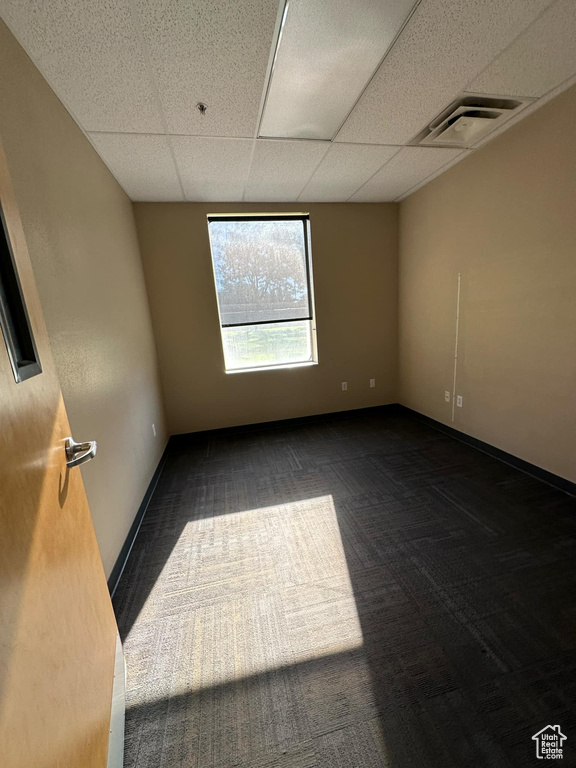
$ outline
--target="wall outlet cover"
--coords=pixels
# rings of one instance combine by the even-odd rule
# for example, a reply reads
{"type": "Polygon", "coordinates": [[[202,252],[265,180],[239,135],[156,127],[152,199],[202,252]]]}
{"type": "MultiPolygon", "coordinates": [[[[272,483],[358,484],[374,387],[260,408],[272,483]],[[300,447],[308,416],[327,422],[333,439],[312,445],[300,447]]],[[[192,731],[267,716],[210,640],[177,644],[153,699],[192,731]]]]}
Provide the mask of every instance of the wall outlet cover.
{"type": "Polygon", "coordinates": [[[456,405],[459,407],[463,407],[463,396],[459,395],[458,394],[456,405]]]}

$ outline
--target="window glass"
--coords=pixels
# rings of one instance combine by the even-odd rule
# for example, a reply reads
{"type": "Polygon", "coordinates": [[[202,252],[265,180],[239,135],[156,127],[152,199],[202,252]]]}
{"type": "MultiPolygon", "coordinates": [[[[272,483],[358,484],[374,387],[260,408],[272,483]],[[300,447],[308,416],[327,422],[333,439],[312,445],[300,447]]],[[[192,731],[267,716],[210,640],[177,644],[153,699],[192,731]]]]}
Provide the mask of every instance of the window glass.
{"type": "Polygon", "coordinates": [[[303,222],[299,220],[243,221],[221,221],[215,220],[210,223],[210,236],[222,325],[239,324],[310,317],[307,283],[306,259],[303,222]]]}
{"type": "Polygon", "coordinates": [[[230,327],[221,329],[227,368],[232,369],[292,364],[311,360],[312,356],[310,321],[298,321],[294,322],[230,327]]]}

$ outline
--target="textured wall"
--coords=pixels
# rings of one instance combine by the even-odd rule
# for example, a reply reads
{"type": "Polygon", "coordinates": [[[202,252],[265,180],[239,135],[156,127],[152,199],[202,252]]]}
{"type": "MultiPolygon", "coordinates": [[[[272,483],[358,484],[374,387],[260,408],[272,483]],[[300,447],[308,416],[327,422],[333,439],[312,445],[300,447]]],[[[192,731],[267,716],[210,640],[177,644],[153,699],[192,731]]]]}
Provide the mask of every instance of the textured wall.
{"type": "Polygon", "coordinates": [[[568,479],[576,482],[576,173],[574,129],[576,123],[576,88],[571,89],[400,204],[399,290],[400,400],[406,405],[568,479]],[[451,422],[451,405],[444,403],[444,390],[452,390],[454,361],[457,273],[461,274],[461,309],[456,391],[464,397],[463,409],[455,408],[455,422],[451,422]]]}
{"type": "Polygon", "coordinates": [[[135,211],[158,351],[170,433],[176,433],[363,407],[392,402],[396,400],[397,334],[397,205],[303,204],[216,204],[136,203],[135,211]],[[211,212],[257,212],[261,211],[302,211],[310,213],[319,360],[318,366],[232,374],[225,374],[206,217],[211,212]],[[348,381],[348,392],[341,392],[341,382],[348,381]],[[375,377],[377,386],[370,390],[369,379],[375,377]]]}
{"type": "Polygon", "coordinates": [[[76,440],[96,439],[99,444],[98,457],[81,469],[106,572],[111,571],[166,442],[154,343],[131,204],[82,133],[3,23],[0,23],[0,131],[16,193],[66,407],[76,440]],[[151,423],[156,422],[157,438],[153,437],[151,423]]]}

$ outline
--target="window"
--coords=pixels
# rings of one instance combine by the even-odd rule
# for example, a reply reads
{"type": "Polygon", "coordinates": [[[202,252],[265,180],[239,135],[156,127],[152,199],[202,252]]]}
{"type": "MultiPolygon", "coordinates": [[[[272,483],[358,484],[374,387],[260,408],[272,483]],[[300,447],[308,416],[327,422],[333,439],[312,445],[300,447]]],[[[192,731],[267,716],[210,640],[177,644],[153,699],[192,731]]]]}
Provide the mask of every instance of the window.
{"type": "Polygon", "coordinates": [[[42,371],[17,271],[11,244],[3,211],[0,204],[0,327],[3,334],[15,381],[19,383],[41,373],[42,371]]]}
{"type": "Polygon", "coordinates": [[[227,371],[234,371],[311,363],[316,361],[316,352],[310,255],[309,218],[305,214],[268,216],[208,216],[208,224],[220,318],[225,365],[227,371]]]}

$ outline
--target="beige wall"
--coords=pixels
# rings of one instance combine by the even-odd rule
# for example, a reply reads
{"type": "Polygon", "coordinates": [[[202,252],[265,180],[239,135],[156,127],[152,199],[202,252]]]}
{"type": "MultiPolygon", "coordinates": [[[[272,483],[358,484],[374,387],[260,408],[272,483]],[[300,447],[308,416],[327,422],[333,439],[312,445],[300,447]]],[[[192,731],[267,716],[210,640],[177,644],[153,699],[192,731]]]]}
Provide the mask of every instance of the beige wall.
{"type": "Polygon", "coordinates": [[[397,335],[397,205],[302,204],[163,204],[137,203],[135,211],[156,339],[170,433],[177,433],[377,405],[396,401],[397,335]],[[224,370],[217,306],[209,245],[206,215],[212,212],[262,212],[267,211],[304,211],[310,213],[319,359],[318,366],[261,372],[226,374],[224,370]],[[369,378],[376,378],[376,388],[369,389],[369,378]],[[348,381],[348,392],[341,392],[341,382],[348,381]]]}
{"type": "Polygon", "coordinates": [[[0,21],[0,129],[18,201],[67,410],[76,440],[97,439],[99,446],[98,457],[81,469],[106,572],[111,571],[164,447],[166,439],[155,350],[131,204],[82,133],[4,25],[0,21]],[[153,438],[151,423],[155,422],[159,433],[153,438]]]}
{"type": "Polygon", "coordinates": [[[576,118],[576,88],[571,89],[400,204],[399,319],[400,401],[410,407],[568,479],[576,482],[576,153],[574,141],[576,118]],[[461,308],[456,392],[464,397],[463,409],[455,408],[455,422],[451,422],[451,405],[444,403],[444,390],[452,390],[458,272],[461,276],[461,308]]]}

